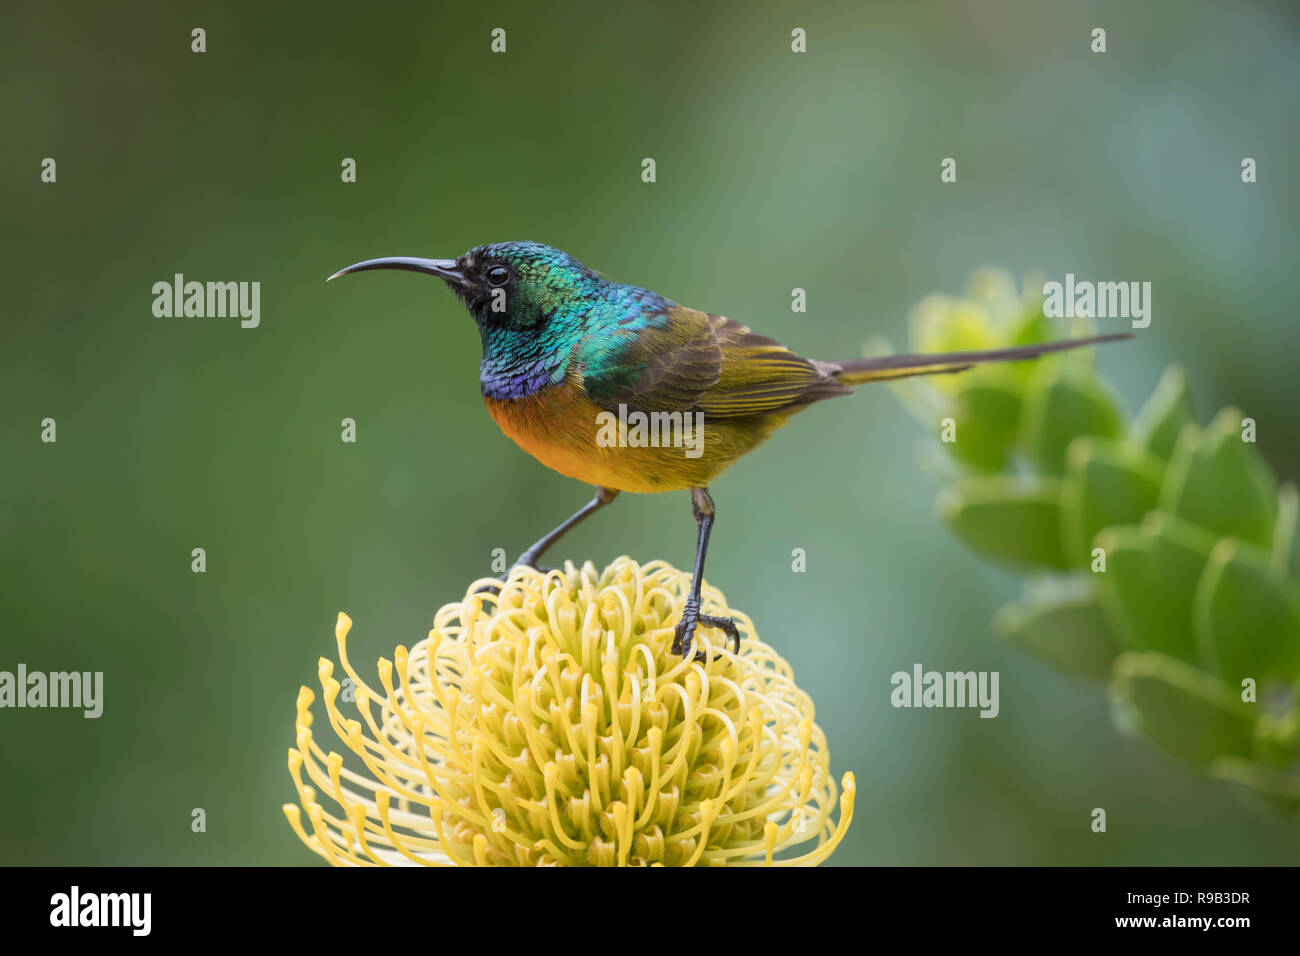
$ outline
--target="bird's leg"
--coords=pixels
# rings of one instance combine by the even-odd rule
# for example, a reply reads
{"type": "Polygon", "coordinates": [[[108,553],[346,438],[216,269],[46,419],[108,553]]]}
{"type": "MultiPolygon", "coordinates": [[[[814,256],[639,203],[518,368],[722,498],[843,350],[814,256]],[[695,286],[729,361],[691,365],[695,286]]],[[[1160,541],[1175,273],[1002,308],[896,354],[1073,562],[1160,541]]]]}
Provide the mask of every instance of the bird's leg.
{"type": "Polygon", "coordinates": [[[549,548],[572,528],[609,503],[617,496],[618,491],[596,485],[594,498],[582,508],[561,524],[525,550],[516,561],[514,566],[525,566],[541,570],[548,570],[537,567],[537,561],[549,548]]]}
{"type": "MultiPolygon", "coordinates": [[[[697,624],[720,629],[733,639],[736,653],[739,653],[740,639],[737,627],[731,619],[700,614],[702,577],[709,538],[715,515],[714,503],[706,487],[692,488],[692,511],[697,524],[697,543],[693,576],[689,595],[685,603],[681,619],[676,628],[672,651],[684,657],[690,653],[697,624]]],[[[696,652],[694,659],[698,661],[708,660],[702,652],[696,652]]]]}
{"type": "MultiPolygon", "coordinates": [[[[612,501],[618,494],[617,490],[597,486],[594,498],[564,522],[526,549],[514,563],[511,568],[525,566],[544,572],[551,569],[538,567],[537,562],[543,553],[547,550],[567,532],[586,518],[612,501]]],[[[495,585],[486,585],[476,590],[480,592],[498,593],[500,589],[495,585]]]]}

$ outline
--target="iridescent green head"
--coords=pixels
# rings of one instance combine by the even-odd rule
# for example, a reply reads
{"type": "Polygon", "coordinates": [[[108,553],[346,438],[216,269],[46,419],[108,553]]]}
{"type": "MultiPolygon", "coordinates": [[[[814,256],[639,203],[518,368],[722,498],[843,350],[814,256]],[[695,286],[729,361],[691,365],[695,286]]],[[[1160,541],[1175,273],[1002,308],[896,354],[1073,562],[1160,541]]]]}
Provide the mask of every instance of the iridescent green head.
{"type": "Polygon", "coordinates": [[[374,269],[402,269],[440,277],[462,301],[478,325],[483,347],[481,378],[484,393],[493,397],[518,397],[563,379],[573,348],[584,339],[598,338],[615,329],[634,330],[636,321],[662,314],[669,303],[663,297],[642,288],[609,282],[563,251],[536,242],[518,241],[476,246],[454,260],[393,257],[369,260],[352,265],[330,277],[374,269]]]}
{"type": "Polygon", "coordinates": [[[516,241],[476,246],[453,260],[443,260],[394,257],[369,260],[348,267],[330,277],[372,269],[401,269],[439,276],[461,300],[479,324],[524,329],[546,324],[552,317],[565,315],[601,296],[605,281],[594,272],[563,251],[536,242],[516,241]]]}
{"type": "Polygon", "coordinates": [[[545,323],[552,317],[565,314],[598,297],[606,283],[594,272],[563,251],[534,242],[520,241],[483,245],[470,250],[457,260],[458,271],[465,277],[462,281],[449,283],[478,322],[501,323],[517,328],[526,328],[545,323]]]}

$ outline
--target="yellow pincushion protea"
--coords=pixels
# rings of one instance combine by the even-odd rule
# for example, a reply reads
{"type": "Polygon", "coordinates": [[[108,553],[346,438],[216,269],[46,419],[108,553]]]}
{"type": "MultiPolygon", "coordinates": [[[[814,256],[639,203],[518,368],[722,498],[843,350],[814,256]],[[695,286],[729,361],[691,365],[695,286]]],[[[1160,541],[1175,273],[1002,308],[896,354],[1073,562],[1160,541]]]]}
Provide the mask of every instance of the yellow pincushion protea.
{"type": "Polygon", "coordinates": [[[721,593],[705,585],[703,611],[733,618],[743,635],[738,655],[719,633],[702,628],[696,646],[710,655],[707,664],[680,658],[668,650],[691,576],[660,561],[643,566],[622,557],[601,573],[590,564],[545,573],[514,568],[498,594],[473,592],[486,581],[473,582],[464,600],[442,607],[426,640],[377,662],[381,690],[369,688],[349,663],[345,642],[352,622],[341,613],[336,628],[340,661],[352,688],[357,716],[344,715],[331,661],[320,659],[319,676],[331,728],[355,759],[356,769],[314,739],[311,689],[300,688],[297,711],[297,740],[288,761],[305,817],[294,803],[283,807],[289,822],[308,848],[335,865],[813,865],[826,859],[846,833],[853,813],[854,778],[845,773],[838,823],[831,816],[838,797],[823,733],[813,720],[813,702],[794,683],[787,663],[756,637],[749,617],[727,607],[721,593]]]}

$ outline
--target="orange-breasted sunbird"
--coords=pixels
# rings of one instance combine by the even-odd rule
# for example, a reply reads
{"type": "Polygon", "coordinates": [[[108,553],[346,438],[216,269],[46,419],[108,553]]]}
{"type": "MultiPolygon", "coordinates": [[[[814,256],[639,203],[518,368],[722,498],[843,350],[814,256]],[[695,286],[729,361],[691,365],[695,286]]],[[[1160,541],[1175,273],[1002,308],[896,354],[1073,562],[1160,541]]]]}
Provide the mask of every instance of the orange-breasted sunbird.
{"type": "Polygon", "coordinates": [[[984,363],[1014,361],[1131,336],[1110,334],[995,350],[821,361],[806,358],[726,317],[685,307],[647,289],[609,281],[560,250],[530,241],[479,245],[455,259],[392,257],[358,262],[329,277],[375,269],[410,270],[441,278],[472,314],[482,341],[481,391],[489,412],[504,433],[548,468],[595,486],[594,499],[523,552],[515,564],[533,566],[556,541],[623,491],[643,493],[690,490],[697,533],[692,585],[675,632],[674,653],[689,655],[697,625],[720,629],[739,644],[738,631],[731,619],[700,614],[700,588],[715,510],[709,483],[808,405],[851,393],[853,386],[917,375],[959,372],[984,363]]]}

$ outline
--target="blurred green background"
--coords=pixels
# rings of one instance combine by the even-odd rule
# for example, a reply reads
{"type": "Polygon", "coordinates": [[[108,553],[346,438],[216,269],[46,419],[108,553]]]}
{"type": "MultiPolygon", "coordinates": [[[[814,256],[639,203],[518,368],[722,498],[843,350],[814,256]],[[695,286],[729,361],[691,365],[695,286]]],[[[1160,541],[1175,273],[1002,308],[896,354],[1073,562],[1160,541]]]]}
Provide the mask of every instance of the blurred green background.
{"type": "MultiPolygon", "coordinates": [[[[435,609],[488,570],[493,547],[515,553],[587,499],[589,490],[538,465],[499,433],[480,403],[473,323],[437,282],[399,273],[323,283],[341,265],[379,255],[454,256],[477,242],[531,238],[561,247],[608,275],[744,321],[811,357],[852,357],[873,334],[905,346],[908,308],[931,290],[958,293],[977,266],[1153,283],[1153,322],[1132,345],[1104,349],[1098,363],[1135,407],[1171,361],[1186,366],[1203,413],[1232,402],[1258,421],[1260,449],[1283,480],[1300,477],[1296,346],[1300,19],[1286,3],[953,3],[703,4],[311,4],[290,11],[249,4],[7,4],[0,33],[4,114],[0,391],[0,668],[103,670],[106,708],[98,721],[70,711],[0,711],[0,864],[312,863],[279,810],[295,794],[285,767],[298,685],[313,684],[339,609],[352,615],[354,659],[366,662],[425,635],[435,609]],[[234,319],[155,319],[150,286],[179,272],[194,280],[261,281],[261,328],[244,331],[234,319]],[[939,161],[957,158],[958,183],[939,184],[939,161]],[[489,54],[489,31],[508,30],[508,53],[489,54]],[[1241,157],[1257,159],[1259,183],[1240,183],[1241,157]],[[1092,27],[1107,29],[1108,53],[1088,52],[1092,27]],[[809,52],[790,53],[791,28],[807,29],[809,52]],[[58,444],[40,443],[42,418],[57,419],[58,444]],[[341,418],[357,419],[358,443],[339,441],[341,418]],[[808,313],[790,312],[793,287],[808,289],[808,313]],[[339,182],[342,158],[357,159],[358,182],[339,182]],[[207,574],[191,573],[191,548],[207,549],[207,574]],[[193,27],[207,29],[207,53],[189,52],[193,27]],[[39,182],[45,156],[57,159],[57,184],[39,182]],[[192,808],[207,810],[207,833],[190,832],[192,808]],[[645,156],[657,160],[658,182],[640,182],[645,156]]],[[[790,660],[828,735],[835,772],[858,775],[857,817],[834,864],[1295,863],[1300,833],[1218,785],[1190,776],[1112,727],[1103,696],[994,641],[988,619],[1020,586],[951,539],[934,515],[935,484],[918,466],[925,436],[884,387],[809,411],[713,486],[719,514],[707,575],[790,660]],[[892,709],[889,674],[918,662],[930,669],[1000,671],[1001,715],[892,709]],[[1109,833],[1089,831],[1091,808],[1107,809],[1109,833]],[[808,573],[790,572],[794,547],[807,549],[808,573]]],[[[564,541],[555,558],[690,561],[695,536],[686,495],[627,496],[564,541]]]]}

